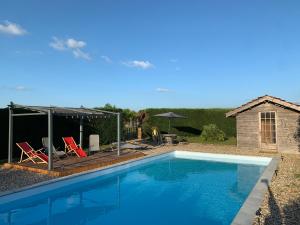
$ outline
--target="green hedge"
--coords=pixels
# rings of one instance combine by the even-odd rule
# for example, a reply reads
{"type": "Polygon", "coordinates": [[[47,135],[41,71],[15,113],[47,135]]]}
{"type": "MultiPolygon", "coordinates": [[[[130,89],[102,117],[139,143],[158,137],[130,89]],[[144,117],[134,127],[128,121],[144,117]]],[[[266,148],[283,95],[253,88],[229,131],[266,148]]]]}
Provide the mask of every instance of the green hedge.
{"type": "Polygon", "coordinates": [[[164,118],[156,117],[153,116],[156,114],[168,112],[172,112],[188,117],[185,119],[173,119],[171,122],[171,132],[176,134],[180,136],[200,136],[204,125],[212,124],[216,124],[218,128],[225,132],[227,138],[236,136],[236,123],[234,118],[226,118],[224,114],[232,109],[170,109],[166,108],[156,109],[151,108],[145,110],[147,114],[147,118],[145,123],[143,124],[144,132],[148,135],[151,131],[151,127],[156,126],[159,128],[162,133],[166,133],[168,130],[168,119],[164,118]]]}
{"type": "MultiPolygon", "coordinates": [[[[117,140],[117,123],[116,116],[111,115],[101,119],[96,119],[89,122],[86,122],[86,126],[88,130],[86,133],[90,134],[92,133],[101,135],[100,136],[100,140],[101,144],[107,144],[118,141],[117,140]]],[[[124,134],[122,118],[121,119],[121,132],[122,132],[121,136],[123,139],[124,135],[124,134]]],[[[88,144],[88,135],[86,138],[88,144]]]]}

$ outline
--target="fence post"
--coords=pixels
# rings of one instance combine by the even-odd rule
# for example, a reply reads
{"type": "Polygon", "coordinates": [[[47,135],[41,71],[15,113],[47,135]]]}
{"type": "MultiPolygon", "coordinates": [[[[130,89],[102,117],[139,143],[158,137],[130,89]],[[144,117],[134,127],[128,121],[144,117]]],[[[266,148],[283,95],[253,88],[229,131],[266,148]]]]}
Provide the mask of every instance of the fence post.
{"type": "Polygon", "coordinates": [[[48,111],[48,169],[49,171],[53,169],[53,116],[52,111],[50,108],[48,111]]]}
{"type": "Polygon", "coordinates": [[[13,106],[12,104],[8,107],[9,111],[9,123],[8,140],[8,163],[12,163],[13,153],[13,108],[12,110],[13,106]]]}
{"type": "Polygon", "coordinates": [[[121,131],[121,127],[120,122],[121,124],[120,117],[120,113],[117,113],[117,153],[119,157],[120,155],[120,147],[121,131]]]}

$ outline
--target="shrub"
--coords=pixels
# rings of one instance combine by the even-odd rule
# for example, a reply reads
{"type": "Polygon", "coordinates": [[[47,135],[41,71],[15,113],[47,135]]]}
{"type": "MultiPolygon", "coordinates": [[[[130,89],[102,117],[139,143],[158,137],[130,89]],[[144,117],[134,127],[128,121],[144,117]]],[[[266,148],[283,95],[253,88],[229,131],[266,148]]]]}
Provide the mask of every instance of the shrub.
{"type": "Polygon", "coordinates": [[[208,125],[204,125],[203,128],[200,138],[202,141],[206,141],[210,142],[215,141],[225,141],[225,133],[214,124],[210,124],[208,125]]]}

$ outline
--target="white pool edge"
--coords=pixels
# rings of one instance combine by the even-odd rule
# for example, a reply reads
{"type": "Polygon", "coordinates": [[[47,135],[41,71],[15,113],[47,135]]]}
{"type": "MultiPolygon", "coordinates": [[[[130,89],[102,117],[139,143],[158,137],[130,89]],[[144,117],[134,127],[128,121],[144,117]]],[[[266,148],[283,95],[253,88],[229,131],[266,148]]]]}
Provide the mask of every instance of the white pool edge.
{"type": "Polygon", "coordinates": [[[250,164],[257,165],[266,166],[271,162],[272,158],[268,157],[252,156],[237,155],[227,154],[204,153],[200,152],[180,151],[174,151],[174,156],[178,158],[190,159],[201,160],[213,161],[220,162],[234,163],[245,164],[250,164]]]}

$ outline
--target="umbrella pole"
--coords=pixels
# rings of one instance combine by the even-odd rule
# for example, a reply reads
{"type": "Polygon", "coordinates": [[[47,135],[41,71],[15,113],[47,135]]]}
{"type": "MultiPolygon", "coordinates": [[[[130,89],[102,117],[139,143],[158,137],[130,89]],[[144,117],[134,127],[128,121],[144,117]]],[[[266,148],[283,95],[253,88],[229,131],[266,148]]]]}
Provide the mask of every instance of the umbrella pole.
{"type": "Polygon", "coordinates": [[[170,127],[171,129],[170,123],[171,119],[169,117],[169,125],[168,134],[170,134],[170,127]]]}

